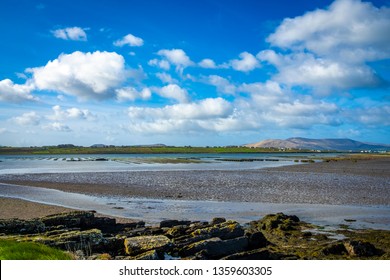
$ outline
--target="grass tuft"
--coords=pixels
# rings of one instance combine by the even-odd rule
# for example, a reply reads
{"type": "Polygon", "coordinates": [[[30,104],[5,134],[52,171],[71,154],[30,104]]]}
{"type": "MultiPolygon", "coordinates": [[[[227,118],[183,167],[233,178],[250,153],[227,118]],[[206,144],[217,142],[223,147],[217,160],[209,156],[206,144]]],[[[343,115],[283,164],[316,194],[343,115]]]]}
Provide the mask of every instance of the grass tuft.
{"type": "Polygon", "coordinates": [[[69,260],[73,259],[70,253],[62,251],[58,249],[52,248],[42,244],[30,242],[21,242],[10,240],[0,240],[0,260],[69,260]]]}

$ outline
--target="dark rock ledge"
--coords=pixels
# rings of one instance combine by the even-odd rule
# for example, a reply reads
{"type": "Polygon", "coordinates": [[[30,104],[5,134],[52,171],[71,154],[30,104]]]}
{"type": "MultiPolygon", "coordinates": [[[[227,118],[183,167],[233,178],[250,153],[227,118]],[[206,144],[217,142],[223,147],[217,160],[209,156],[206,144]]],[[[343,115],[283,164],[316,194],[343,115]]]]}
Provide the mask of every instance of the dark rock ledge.
{"type": "Polygon", "coordinates": [[[300,221],[298,217],[286,215],[282,213],[268,215],[259,220],[242,225],[234,221],[227,221],[223,218],[214,218],[211,222],[170,220],[161,222],[159,226],[146,226],[144,222],[118,223],[113,218],[95,217],[94,212],[77,211],[47,216],[39,219],[27,220],[12,219],[6,220],[0,220],[0,237],[14,240],[38,242],[72,252],[76,259],[116,259],[125,260],[130,259],[141,260],[186,259],[222,259],[235,260],[266,259],[390,259],[390,231],[358,230],[345,229],[337,231],[338,235],[342,234],[346,237],[341,240],[332,239],[330,232],[321,232],[317,226],[300,221]]]}

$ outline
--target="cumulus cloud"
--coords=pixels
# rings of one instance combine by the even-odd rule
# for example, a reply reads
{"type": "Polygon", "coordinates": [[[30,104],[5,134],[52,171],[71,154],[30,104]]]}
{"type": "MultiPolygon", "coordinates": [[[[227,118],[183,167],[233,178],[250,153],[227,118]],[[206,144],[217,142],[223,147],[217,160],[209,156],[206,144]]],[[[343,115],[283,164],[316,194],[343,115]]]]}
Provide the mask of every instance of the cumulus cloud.
{"type": "Polygon", "coordinates": [[[19,125],[28,126],[32,126],[39,125],[41,118],[36,112],[32,111],[30,112],[28,112],[24,113],[20,116],[12,118],[12,121],[19,125]]]}
{"type": "Polygon", "coordinates": [[[0,101],[15,103],[20,103],[26,101],[37,101],[38,99],[39,98],[33,96],[31,93],[34,89],[35,88],[33,84],[29,82],[25,82],[27,83],[21,85],[17,84],[15,84],[9,79],[5,79],[0,81],[0,101]]]}
{"type": "Polygon", "coordinates": [[[230,83],[230,81],[225,78],[222,77],[217,75],[211,75],[206,78],[206,83],[207,83],[216,87],[218,92],[224,93],[227,94],[235,94],[236,92],[236,86],[230,83]]]}
{"type": "Polygon", "coordinates": [[[130,74],[125,68],[125,62],[122,56],[114,52],[102,52],[98,51],[91,53],[85,53],[77,51],[70,54],[61,54],[57,59],[50,61],[43,67],[31,68],[26,71],[33,74],[32,81],[38,90],[50,90],[76,96],[81,99],[103,99],[115,96],[115,88],[119,87],[130,74]]]}
{"type": "Polygon", "coordinates": [[[170,68],[170,63],[166,60],[153,59],[148,62],[148,65],[161,68],[161,69],[165,70],[169,70],[170,68]]]}
{"type": "Polygon", "coordinates": [[[129,34],[118,40],[113,43],[116,46],[121,47],[126,45],[134,47],[134,46],[138,47],[143,45],[144,43],[143,39],[135,36],[131,34],[129,34]]]}
{"type": "Polygon", "coordinates": [[[350,109],[348,113],[348,118],[356,122],[360,123],[364,125],[376,127],[374,126],[390,126],[390,118],[389,120],[390,112],[390,105],[386,104],[387,105],[377,105],[367,108],[360,108],[351,110],[350,109]]]}
{"type": "Polygon", "coordinates": [[[154,119],[174,119],[178,120],[187,119],[206,119],[218,117],[225,117],[232,113],[232,108],[231,104],[227,101],[221,98],[208,98],[197,102],[182,104],[178,104],[166,106],[162,108],[152,108],[134,107],[130,107],[128,110],[129,117],[133,119],[151,118],[154,119]]]}
{"type": "Polygon", "coordinates": [[[83,29],[79,27],[67,27],[69,28],[59,29],[52,31],[53,35],[57,38],[64,39],[64,40],[83,41],[87,41],[87,35],[84,29],[83,29]]]}
{"type": "Polygon", "coordinates": [[[81,119],[90,120],[94,120],[96,117],[89,110],[76,108],[74,107],[63,110],[59,105],[56,105],[52,107],[53,113],[53,115],[48,116],[48,119],[58,121],[71,119],[78,120],[83,120],[81,119]]]}
{"type": "Polygon", "coordinates": [[[157,66],[163,69],[167,70],[169,69],[171,64],[176,66],[176,71],[178,71],[181,75],[185,68],[194,65],[194,64],[184,51],[181,49],[172,49],[170,50],[164,49],[157,52],[157,54],[164,58],[160,60],[156,59],[149,61],[149,65],[156,66],[157,66]]]}
{"type": "Polygon", "coordinates": [[[126,88],[121,88],[116,90],[117,100],[122,102],[125,101],[133,101],[137,99],[147,100],[151,98],[152,94],[151,90],[149,88],[145,88],[140,91],[133,87],[124,87],[126,88]]]}
{"type": "Polygon", "coordinates": [[[186,67],[192,65],[193,63],[190,59],[182,49],[172,49],[170,50],[165,49],[158,51],[158,55],[165,57],[168,61],[174,65],[179,66],[186,67]]]}
{"type": "Polygon", "coordinates": [[[234,112],[232,105],[227,101],[221,98],[208,98],[197,102],[182,104],[178,104],[157,108],[131,107],[128,109],[128,113],[131,123],[130,128],[139,132],[146,133],[150,132],[157,133],[166,133],[176,131],[184,131],[215,130],[218,125],[216,124],[224,121],[222,120],[230,117],[234,112]]]}
{"type": "Polygon", "coordinates": [[[165,98],[177,100],[179,102],[184,103],[188,102],[189,98],[187,90],[186,90],[182,88],[176,84],[170,84],[161,88],[154,88],[154,91],[159,95],[165,98]]]}
{"type": "Polygon", "coordinates": [[[272,46],[281,48],[290,52],[277,53],[273,50],[261,51],[257,56],[258,60],[267,62],[275,66],[279,71],[273,79],[291,85],[301,85],[313,87],[322,92],[328,92],[332,89],[344,89],[367,87],[374,87],[382,85],[383,81],[367,63],[373,61],[390,58],[390,36],[385,36],[390,28],[390,9],[386,7],[377,8],[371,3],[354,0],[336,0],[328,8],[315,10],[298,17],[285,19],[276,30],[266,39],[272,46]]]}
{"type": "Polygon", "coordinates": [[[325,91],[333,88],[344,89],[363,87],[371,87],[380,84],[381,80],[371,68],[363,64],[350,64],[339,60],[335,60],[324,58],[316,58],[313,54],[300,52],[287,55],[276,54],[274,51],[259,52],[258,56],[262,61],[266,61],[274,65],[280,71],[274,76],[274,80],[291,85],[305,85],[319,88],[325,91]]]}
{"type": "Polygon", "coordinates": [[[72,131],[70,127],[66,125],[59,122],[53,122],[55,123],[51,123],[45,126],[43,126],[44,129],[49,130],[60,132],[70,132],[72,131]]]}
{"type": "Polygon", "coordinates": [[[170,74],[166,73],[157,73],[156,76],[164,83],[172,84],[177,83],[179,82],[176,79],[172,78],[172,77],[170,74]]]}
{"type": "Polygon", "coordinates": [[[230,63],[233,69],[239,71],[245,72],[249,72],[260,66],[260,65],[256,57],[251,54],[247,52],[243,52],[239,54],[239,58],[241,59],[235,59],[230,61],[230,63]]]}
{"type": "Polygon", "coordinates": [[[328,9],[319,9],[295,18],[287,18],[282,23],[267,39],[272,45],[284,48],[288,48],[301,50],[305,49],[313,52],[319,55],[341,56],[345,59],[356,61],[363,61],[387,58],[390,56],[390,37],[385,35],[390,29],[390,8],[386,7],[377,8],[371,3],[358,0],[336,0],[330,5],[328,9]]]}
{"type": "Polygon", "coordinates": [[[198,63],[199,66],[203,68],[206,68],[213,69],[217,68],[217,66],[213,60],[211,59],[204,59],[198,63]]]}
{"type": "Polygon", "coordinates": [[[239,108],[245,108],[245,113],[253,119],[255,119],[264,125],[288,128],[309,128],[316,125],[340,125],[341,113],[339,108],[336,104],[317,99],[306,95],[298,96],[289,90],[284,88],[278,83],[274,81],[268,81],[265,83],[260,83],[244,84],[238,87],[237,91],[249,93],[249,100],[244,99],[239,108]]]}

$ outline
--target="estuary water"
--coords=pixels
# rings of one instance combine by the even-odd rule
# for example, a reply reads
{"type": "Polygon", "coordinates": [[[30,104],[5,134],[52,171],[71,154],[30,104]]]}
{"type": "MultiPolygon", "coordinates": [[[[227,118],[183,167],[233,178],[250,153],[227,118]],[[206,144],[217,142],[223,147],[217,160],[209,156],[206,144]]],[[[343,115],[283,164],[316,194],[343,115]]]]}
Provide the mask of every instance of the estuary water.
{"type": "Polygon", "coordinates": [[[276,167],[285,165],[298,164],[297,160],[316,155],[305,154],[273,153],[261,153],[257,154],[138,154],[115,154],[93,155],[46,155],[0,156],[0,174],[21,174],[44,173],[63,173],[86,172],[108,172],[135,171],[195,170],[234,170],[257,169],[271,167],[276,167]]]}

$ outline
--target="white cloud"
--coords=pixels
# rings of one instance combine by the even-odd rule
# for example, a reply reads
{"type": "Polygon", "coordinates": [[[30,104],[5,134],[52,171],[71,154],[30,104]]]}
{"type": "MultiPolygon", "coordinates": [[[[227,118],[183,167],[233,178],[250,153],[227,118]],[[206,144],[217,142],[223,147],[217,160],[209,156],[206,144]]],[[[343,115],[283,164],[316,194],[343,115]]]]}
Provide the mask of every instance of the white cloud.
{"type": "Polygon", "coordinates": [[[276,30],[267,39],[273,46],[289,50],[289,52],[277,53],[272,50],[261,51],[256,57],[261,61],[266,61],[276,67],[279,72],[272,78],[276,81],[290,85],[300,85],[312,87],[319,93],[330,93],[333,89],[345,90],[353,88],[374,87],[382,85],[383,81],[367,63],[371,61],[375,61],[390,58],[390,36],[386,36],[390,27],[390,8],[386,7],[377,8],[371,3],[358,0],[336,0],[327,9],[318,9],[297,17],[285,19],[276,30]]]}
{"type": "Polygon", "coordinates": [[[70,132],[72,131],[70,127],[64,124],[57,122],[53,122],[55,123],[51,123],[43,127],[44,129],[49,130],[60,132],[70,132]]]}
{"type": "Polygon", "coordinates": [[[236,86],[230,83],[229,80],[217,75],[211,75],[207,77],[206,82],[211,85],[216,86],[218,92],[224,93],[227,94],[235,94],[236,92],[236,86]]]}
{"type": "Polygon", "coordinates": [[[162,119],[175,119],[177,120],[190,119],[194,120],[214,118],[219,117],[226,117],[232,113],[232,108],[231,104],[227,101],[221,98],[208,98],[197,102],[182,104],[178,104],[166,106],[162,108],[152,108],[134,107],[130,107],[128,111],[130,118],[141,119],[145,117],[155,119],[155,118],[162,119]]]}
{"type": "Polygon", "coordinates": [[[176,79],[172,78],[172,77],[170,74],[166,73],[157,73],[156,76],[164,83],[172,84],[177,83],[179,82],[176,79]]]}
{"type": "Polygon", "coordinates": [[[157,54],[165,58],[157,64],[162,68],[161,65],[163,62],[165,67],[164,69],[168,68],[166,62],[163,61],[165,61],[169,62],[171,64],[175,65],[178,72],[182,73],[184,69],[185,68],[194,64],[182,49],[172,49],[170,50],[165,49],[158,51],[158,53],[157,54]]]}
{"type": "Polygon", "coordinates": [[[115,93],[114,89],[121,85],[124,80],[130,76],[130,71],[126,70],[124,58],[120,55],[114,52],[102,52],[98,51],[91,53],[85,53],[77,51],[70,54],[61,54],[57,59],[50,61],[43,67],[31,68],[25,71],[33,73],[32,83],[40,90],[51,90],[70,95],[76,96],[81,99],[102,99],[112,97],[115,93]]]}
{"type": "Polygon", "coordinates": [[[39,125],[41,118],[36,112],[32,111],[30,112],[24,113],[20,116],[10,119],[19,125],[29,126],[38,125],[39,125]]]}
{"type": "Polygon", "coordinates": [[[266,61],[274,65],[280,71],[272,78],[276,81],[290,85],[303,85],[316,87],[318,91],[326,93],[333,88],[341,89],[345,89],[361,87],[370,87],[375,86],[381,83],[380,77],[379,79],[373,70],[364,64],[352,64],[344,62],[341,60],[335,60],[324,58],[316,58],[313,54],[300,52],[287,55],[276,54],[274,51],[259,52],[258,56],[262,61],[266,61]]]}
{"type": "Polygon", "coordinates": [[[374,106],[367,108],[360,108],[348,111],[348,116],[352,121],[360,123],[369,126],[390,126],[390,105],[376,105],[378,106],[374,106]]]}
{"type": "Polygon", "coordinates": [[[39,99],[35,97],[30,93],[34,90],[34,85],[28,82],[22,85],[16,84],[15,84],[9,79],[5,79],[0,81],[0,101],[18,103],[26,101],[36,101],[39,99]]]}
{"type": "Polygon", "coordinates": [[[330,5],[328,9],[320,9],[310,12],[298,17],[285,19],[275,32],[266,39],[273,45],[284,48],[288,48],[301,50],[306,49],[319,55],[323,55],[341,57],[345,60],[352,61],[362,61],[382,59],[390,57],[390,36],[386,36],[390,27],[390,8],[386,7],[377,8],[371,3],[358,0],[336,0],[330,5]]]}
{"type": "Polygon", "coordinates": [[[132,46],[136,46],[138,47],[143,45],[144,43],[143,39],[135,36],[131,34],[125,35],[122,39],[118,40],[113,43],[116,47],[117,46],[121,47],[125,45],[132,46]]]}
{"type": "Polygon", "coordinates": [[[217,66],[213,60],[211,59],[204,59],[198,63],[199,66],[203,68],[206,68],[213,69],[217,68],[217,66]]]}
{"type": "Polygon", "coordinates": [[[92,114],[89,110],[76,108],[74,107],[63,110],[59,105],[56,105],[52,107],[53,113],[54,114],[47,117],[48,119],[58,121],[72,119],[77,120],[81,120],[83,119],[88,120],[92,120],[96,119],[96,116],[92,114]]]}
{"type": "Polygon", "coordinates": [[[243,99],[238,110],[243,110],[247,117],[257,121],[264,126],[272,127],[295,128],[309,128],[318,125],[340,125],[341,112],[339,107],[334,103],[304,95],[297,95],[290,90],[283,87],[278,83],[274,81],[268,81],[264,83],[243,84],[236,89],[239,91],[249,93],[250,95],[249,99],[243,99]]]}
{"type": "Polygon", "coordinates": [[[52,31],[53,35],[57,38],[63,39],[66,40],[83,41],[87,41],[87,35],[83,28],[77,27],[67,27],[69,28],[59,29],[52,31]]]}
{"type": "Polygon", "coordinates": [[[137,99],[141,99],[146,100],[150,99],[152,94],[150,89],[149,88],[145,88],[140,91],[132,87],[126,87],[124,88],[118,89],[116,90],[117,100],[122,102],[125,101],[133,101],[137,99]]]}
{"type": "Polygon", "coordinates": [[[128,116],[129,114],[131,124],[127,128],[132,131],[136,131],[142,133],[165,133],[183,131],[181,132],[208,130],[207,131],[219,129],[219,130],[223,130],[222,126],[223,120],[230,117],[234,112],[232,105],[227,101],[221,98],[208,98],[197,102],[182,104],[178,104],[162,107],[164,108],[154,108],[132,107],[128,108],[128,116]]]}
{"type": "Polygon", "coordinates": [[[176,84],[170,84],[161,88],[154,88],[154,91],[159,95],[165,98],[172,99],[176,100],[182,103],[184,103],[188,102],[189,98],[188,93],[187,91],[176,84]]]}
{"type": "Polygon", "coordinates": [[[239,54],[240,59],[235,59],[230,61],[230,63],[233,69],[239,71],[245,72],[249,72],[255,69],[256,68],[260,67],[260,65],[256,57],[251,54],[247,52],[243,52],[239,54]]]}
{"type": "Polygon", "coordinates": [[[170,68],[170,64],[167,60],[163,60],[153,59],[148,62],[148,65],[158,67],[165,70],[169,70],[170,68]]]}

